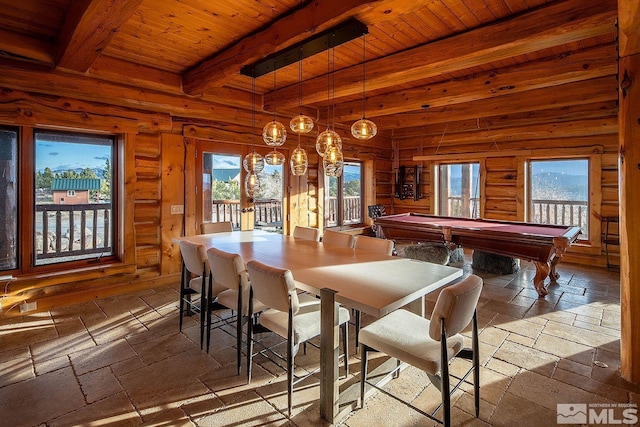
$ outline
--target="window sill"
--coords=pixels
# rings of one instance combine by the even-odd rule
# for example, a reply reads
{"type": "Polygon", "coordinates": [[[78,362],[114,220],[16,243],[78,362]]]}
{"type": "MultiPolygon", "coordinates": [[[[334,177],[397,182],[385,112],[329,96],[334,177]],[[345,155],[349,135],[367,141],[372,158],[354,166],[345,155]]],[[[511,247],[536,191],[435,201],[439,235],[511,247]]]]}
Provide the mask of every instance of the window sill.
{"type": "Polygon", "coordinates": [[[58,271],[51,271],[39,273],[21,275],[16,277],[11,286],[12,290],[16,290],[25,291],[31,289],[35,289],[47,286],[52,286],[70,283],[71,282],[91,280],[120,275],[131,274],[136,272],[136,264],[112,263],[85,267],[74,268],[58,271]]]}

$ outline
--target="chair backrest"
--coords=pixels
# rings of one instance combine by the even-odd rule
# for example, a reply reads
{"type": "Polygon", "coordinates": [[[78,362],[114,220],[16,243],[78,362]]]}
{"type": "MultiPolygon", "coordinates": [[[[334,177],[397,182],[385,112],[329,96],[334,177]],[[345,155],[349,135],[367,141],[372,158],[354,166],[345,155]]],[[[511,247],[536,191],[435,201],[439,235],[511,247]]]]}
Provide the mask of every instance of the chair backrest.
{"type": "Polygon", "coordinates": [[[228,289],[238,290],[241,285],[244,291],[247,287],[249,280],[248,274],[246,270],[241,255],[222,251],[216,248],[211,248],[207,250],[207,255],[213,279],[216,283],[228,289]]]}
{"type": "Polygon", "coordinates": [[[326,229],[322,237],[322,242],[324,245],[338,247],[345,247],[352,248],[354,243],[354,236],[350,234],[326,229]]]}
{"type": "Polygon", "coordinates": [[[355,236],[354,249],[382,254],[391,255],[393,254],[394,244],[392,240],[378,238],[362,235],[355,236]]]}
{"type": "Polygon", "coordinates": [[[293,236],[295,238],[318,241],[320,240],[320,230],[316,228],[300,226],[295,226],[293,236]]]}
{"type": "Polygon", "coordinates": [[[225,221],[227,222],[214,222],[204,223],[200,224],[200,234],[207,234],[225,232],[229,232],[233,231],[233,227],[231,222],[225,221]]]}
{"type": "Polygon", "coordinates": [[[293,314],[297,313],[299,309],[299,301],[297,295],[294,278],[290,270],[273,267],[254,260],[247,262],[247,268],[251,282],[251,287],[253,291],[253,297],[261,302],[270,308],[284,312],[288,312],[290,304],[293,314]]]}
{"type": "Polygon", "coordinates": [[[203,264],[204,266],[204,273],[208,274],[210,270],[205,245],[195,243],[188,241],[181,241],[179,245],[182,258],[185,266],[188,271],[199,276],[203,274],[203,264]]]}
{"type": "Polygon", "coordinates": [[[460,333],[472,320],[481,292],[483,284],[483,280],[478,276],[472,274],[459,282],[442,289],[438,297],[431,317],[429,335],[435,340],[440,341],[441,337],[442,323],[444,321],[447,337],[460,333]]]}

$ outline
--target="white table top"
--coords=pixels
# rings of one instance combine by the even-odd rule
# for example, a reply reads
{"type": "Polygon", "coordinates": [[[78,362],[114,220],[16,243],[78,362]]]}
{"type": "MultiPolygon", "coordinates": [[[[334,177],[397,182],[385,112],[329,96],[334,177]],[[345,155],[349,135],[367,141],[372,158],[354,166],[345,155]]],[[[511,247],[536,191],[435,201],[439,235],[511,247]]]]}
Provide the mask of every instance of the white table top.
{"type": "Polygon", "coordinates": [[[421,261],[354,250],[349,248],[326,247],[321,243],[255,230],[197,235],[173,239],[176,243],[182,240],[187,240],[241,255],[245,263],[251,260],[257,260],[266,264],[291,270],[299,288],[319,296],[321,288],[329,288],[336,292],[336,301],[376,317],[380,317],[417,299],[441,287],[462,276],[461,269],[421,261]]]}

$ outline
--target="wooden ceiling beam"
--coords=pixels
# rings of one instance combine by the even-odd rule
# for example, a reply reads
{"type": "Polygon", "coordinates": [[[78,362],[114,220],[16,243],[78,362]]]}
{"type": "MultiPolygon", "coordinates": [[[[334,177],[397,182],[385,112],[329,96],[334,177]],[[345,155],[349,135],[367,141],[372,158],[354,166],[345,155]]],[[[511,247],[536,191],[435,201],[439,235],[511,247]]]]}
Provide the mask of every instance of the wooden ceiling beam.
{"type": "Polygon", "coordinates": [[[121,27],[131,16],[143,0],[80,0],[70,2],[68,11],[56,45],[56,65],[61,68],[82,72],[87,71],[121,27]]]}
{"type": "MultiPolygon", "coordinates": [[[[170,94],[103,81],[83,75],[73,74],[59,70],[43,70],[29,64],[12,61],[0,61],[0,87],[52,95],[58,95],[63,94],[71,98],[136,109],[185,116],[207,120],[216,120],[222,123],[228,122],[244,125],[251,122],[251,108],[244,109],[233,106],[210,102],[194,97],[170,94]]],[[[257,126],[262,126],[272,119],[273,115],[258,113],[256,117],[257,126]]]]}
{"type": "Polygon", "coordinates": [[[50,42],[38,39],[12,32],[0,29],[0,50],[9,54],[16,59],[22,59],[34,61],[50,65],[54,63],[52,52],[53,52],[53,46],[50,42]]]}
{"type": "MultiPolygon", "coordinates": [[[[520,66],[490,71],[465,79],[454,80],[373,96],[367,99],[366,108],[367,117],[371,118],[394,114],[440,107],[502,96],[508,94],[521,92],[617,74],[617,51],[615,45],[610,44],[558,57],[527,63],[520,66]]],[[[362,114],[362,101],[352,101],[338,104],[335,109],[335,120],[340,121],[358,120],[362,114]]]]}
{"type": "Polygon", "coordinates": [[[429,109],[420,112],[381,117],[376,120],[379,129],[394,129],[414,127],[416,123],[422,126],[471,119],[480,119],[486,117],[522,113],[582,104],[612,101],[617,99],[617,88],[616,76],[607,76],[586,81],[571,83],[554,87],[537,89],[529,91],[524,94],[520,93],[509,94],[499,97],[429,109]]]}
{"type": "MultiPolygon", "coordinates": [[[[367,69],[367,89],[373,91],[465,69],[573,42],[614,32],[617,13],[617,0],[568,0],[551,4],[496,23],[368,62],[367,69]]],[[[362,67],[358,65],[335,71],[335,98],[362,93],[362,67]]],[[[326,77],[321,76],[305,81],[305,103],[321,102],[326,99],[326,77]]],[[[278,89],[278,108],[292,107],[297,101],[297,84],[278,89]]],[[[271,99],[273,94],[267,93],[264,99],[271,99]]]]}
{"type": "Polygon", "coordinates": [[[242,66],[252,63],[284,48],[294,45],[317,33],[328,29],[346,19],[366,12],[377,19],[385,19],[414,10],[418,7],[425,7],[419,2],[400,0],[339,0],[315,0],[277,20],[266,28],[244,38],[234,45],[214,56],[203,61],[184,74],[183,84],[185,93],[193,95],[203,94],[212,88],[222,85],[238,73],[242,66]]]}
{"type": "Polygon", "coordinates": [[[393,140],[403,140],[409,138],[420,138],[445,135],[451,133],[476,132],[481,129],[497,129],[529,125],[590,119],[617,117],[618,109],[616,100],[594,103],[573,105],[536,111],[530,111],[513,114],[493,116],[476,119],[470,119],[453,122],[433,124],[393,130],[393,140]]]}

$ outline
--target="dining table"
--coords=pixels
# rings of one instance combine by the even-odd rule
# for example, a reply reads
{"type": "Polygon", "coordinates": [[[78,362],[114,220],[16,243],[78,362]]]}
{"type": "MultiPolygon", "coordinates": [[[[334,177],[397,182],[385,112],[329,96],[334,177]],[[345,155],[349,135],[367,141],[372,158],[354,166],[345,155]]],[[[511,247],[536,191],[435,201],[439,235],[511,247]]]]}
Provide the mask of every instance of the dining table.
{"type": "Polygon", "coordinates": [[[424,316],[424,299],[426,295],[462,277],[463,269],[416,260],[342,247],[334,247],[315,241],[295,238],[291,236],[260,230],[249,230],[195,235],[175,238],[174,243],[186,240],[240,255],[245,263],[254,260],[276,267],[290,270],[299,289],[319,297],[321,302],[320,369],[320,414],[328,423],[335,423],[351,410],[344,408],[340,411],[338,365],[339,351],[338,313],[335,302],[378,318],[404,306],[415,313],[424,316]]]}

